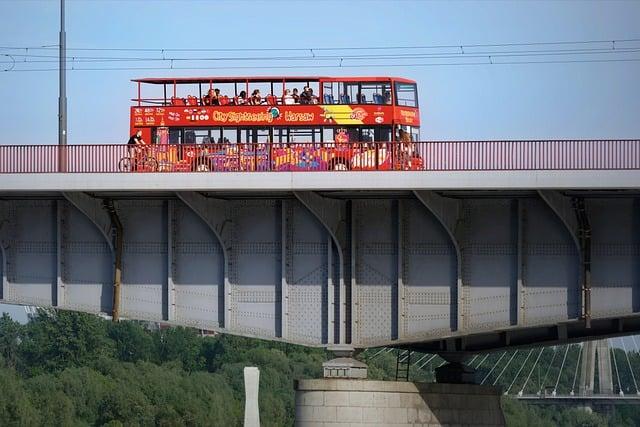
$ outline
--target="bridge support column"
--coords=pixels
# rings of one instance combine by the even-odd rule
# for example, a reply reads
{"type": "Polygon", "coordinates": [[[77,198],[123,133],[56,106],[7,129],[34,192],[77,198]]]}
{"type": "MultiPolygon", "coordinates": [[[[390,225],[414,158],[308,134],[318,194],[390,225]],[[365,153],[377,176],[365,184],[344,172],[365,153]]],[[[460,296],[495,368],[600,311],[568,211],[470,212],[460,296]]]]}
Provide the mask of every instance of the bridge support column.
{"type": "Polygon", "coordinates": [[[409,382],[336,379],[323,379],[321,380],[300,380],[295,382],[296,396],[296,406],[295,425],[301,427],[322,425],[379,426],[401,425],[424,426],[464,425],[469,426],[505,426],[505,421],[500,404],[500,393],[496,387],[462,384],[414,383],[409,382]]]}
{"type": "Polygon", "coordinates": [[[440,367],[435,369],[435,374],[437,383],[457,384],[475,384],[475,370],[469,366],[465,364],[469,357],[468,353],[456,352],[438,354],[448,363],[440,367]]]}

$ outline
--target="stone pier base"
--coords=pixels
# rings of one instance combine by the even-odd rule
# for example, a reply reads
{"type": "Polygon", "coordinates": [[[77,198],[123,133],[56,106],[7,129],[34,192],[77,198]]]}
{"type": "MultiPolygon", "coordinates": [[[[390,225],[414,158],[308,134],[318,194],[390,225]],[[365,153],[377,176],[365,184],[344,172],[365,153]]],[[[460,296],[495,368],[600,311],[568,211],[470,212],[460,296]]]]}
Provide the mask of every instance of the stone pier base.
{"type": "Polygon", "coordinates": [[[412,426],[504,426],[505,422],[501,407],[499,390],[493,387],[468,384],[454,384],[420,383],[338,379],[318,379],[296,381],[296,426],[307,427],[412,426]]]}

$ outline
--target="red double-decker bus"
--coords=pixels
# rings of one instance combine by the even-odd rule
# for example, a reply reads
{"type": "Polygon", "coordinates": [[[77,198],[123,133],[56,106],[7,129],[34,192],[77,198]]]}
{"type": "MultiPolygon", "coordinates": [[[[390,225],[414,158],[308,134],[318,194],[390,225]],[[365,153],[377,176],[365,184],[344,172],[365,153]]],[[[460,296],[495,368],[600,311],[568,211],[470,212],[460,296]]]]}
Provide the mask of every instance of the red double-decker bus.
{"type": "Polygon", "coordinates": [[[416,82],[404,78],[386,77],[189,77],[185,78],[150,78],[136,79],[138,95],[133,101],[130,118],[131,134],[141,129],[144,140],[151,143],[151,162],[135,162],[139,170],[178,171],[267,171],[316,170],[413,170],[422,168],[422,160],[413,147],[412,141],[419,141],[420,119],[416,82]]]}

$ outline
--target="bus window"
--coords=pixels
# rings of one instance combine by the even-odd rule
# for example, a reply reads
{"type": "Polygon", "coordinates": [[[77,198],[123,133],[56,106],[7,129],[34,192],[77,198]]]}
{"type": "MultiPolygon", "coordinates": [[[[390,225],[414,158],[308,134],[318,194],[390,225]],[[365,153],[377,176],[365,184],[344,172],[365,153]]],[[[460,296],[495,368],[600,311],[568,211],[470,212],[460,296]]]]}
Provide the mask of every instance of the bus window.
{"type": "MultiPolygon", "coordinates": [[[[397,127],[399,128],[397,129],[402,129],[410,135],[412,141],[420,141],[419,127],[411,126],[406,126],[402,125],[397,127]]],[[[397,130],[396,132],[396,140],[398,140],[399,139],[397,130]]]]}
{"type": "Polygon", "coordinates": [[[371,83],[362,83],[360,90],[360,103],[375,104],[390,104],[391,100],[390,93],[390,84],[386,83],[377,83],[373,82],[371,83]]]}
{"type": "Polygon", "coordinates": [[[323,82],[323,98],[321,101],[322,104],[333,104],[339,102],[339,97],[338,84],[335,82],[323,82]]]}
{"type": "Polygon", "coordinates": [[[222,128],[222,136],[217,138],[216,142],[221,143],[223,142],[234,143],[238,142],[238,129],[236,128],[229,128],[226,127],[222,128]]]}
{"type": "Polygon", "coordinates": [[[290,142],[303,143],[311,143],[320,142],[320,132],[321,132],[319,128],[290,128],[290,142]]]}
{"type": "Polygon", "coordinates": [[[414,84],[403,83],[395,82],[395,91],[396,105],[401,106],[416,107],[418,106],[416,85],[414,84]]]}
{"type": "Polygon", "coordinates": [[[340,82],[339,87],[340,96],[339,103],[342,104],[357,104],[359,96],[359,84],[350,82],[340,82]]]}
{"type": "Polygon", "coordinates": [[[271,128],[246,128],[241,130],[240,134],[242,139],[238,142],[245,143],[267,143],[271,141],[271,128]]]}
{"type": "Polygon", "coordinates": [[[321,136],[323,144],[324,143],[330,143],[334,142],[335,138],[335,128],[329,127],[323,127],[321,136]]]}
{"type": "Polygon", "coordinates": [[[184,140],[184,144],[201,144],[206,142],[210,140],[209,129],[203,128],[193,128],[191,129],[185,129],[184,140]]]}
{"type": "Polygon", "coordinates": [[[169,144],[180,144],[182,141],[182,134],[181,129],[177,128],[170,128],[169,131],[169,144]]]}

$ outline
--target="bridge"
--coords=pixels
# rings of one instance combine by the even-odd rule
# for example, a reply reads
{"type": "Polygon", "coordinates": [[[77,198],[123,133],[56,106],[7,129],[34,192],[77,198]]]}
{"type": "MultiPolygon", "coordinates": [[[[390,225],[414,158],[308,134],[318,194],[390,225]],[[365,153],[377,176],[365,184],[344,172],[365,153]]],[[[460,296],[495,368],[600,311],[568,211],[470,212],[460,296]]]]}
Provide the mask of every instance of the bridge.
{"type": "MultiPolygon", "coordinates": [[[[532,348],[507,349],[475,355],[467,360],[467,366],[475,371],[476,384],[498,387],[506,395],[529,404],[580,407],[609,413],[617,405],[640,405],[640,389],[637,384],[640,371],[640,349],[636,336],[587,341],[582,343],[532,348]]],[[[386,357],[381,366],[390,362],[387,358],[396,357],[396,380],[432,382],[436,380],[436,370],[447,363],[438,353],[423,353],[385,347],[364,350],[358,357],[369,364],[375,364],[386,357]]]]}
{"type": "MultiPolygon", "coordinates": [[[[640,140],[611,141],[482,141],[413,143],[421,164],[418,170],[406,170],[398,163],[388,171],[352,166],[351,170],[335,171],[310,162],[297,170],[272,171],[270,163],[254,162],[248,170],[237,166],[214,172],[167,169],[162,172],[118,172],[118,159],[127,155],[127,146],[95,145],[69,146],[0,146],[0,249],[1,301],[141,319],[338,350],[388,346],[437,353],[475,353],[504,348],[567,343],[637,333],[640,329],[640,140]]],[[[370,143],[365,150],[374,160],[387,145],[370,143]]],[[[267,144],[252,145],[254,159],[270,150],[267,144]]]]}

